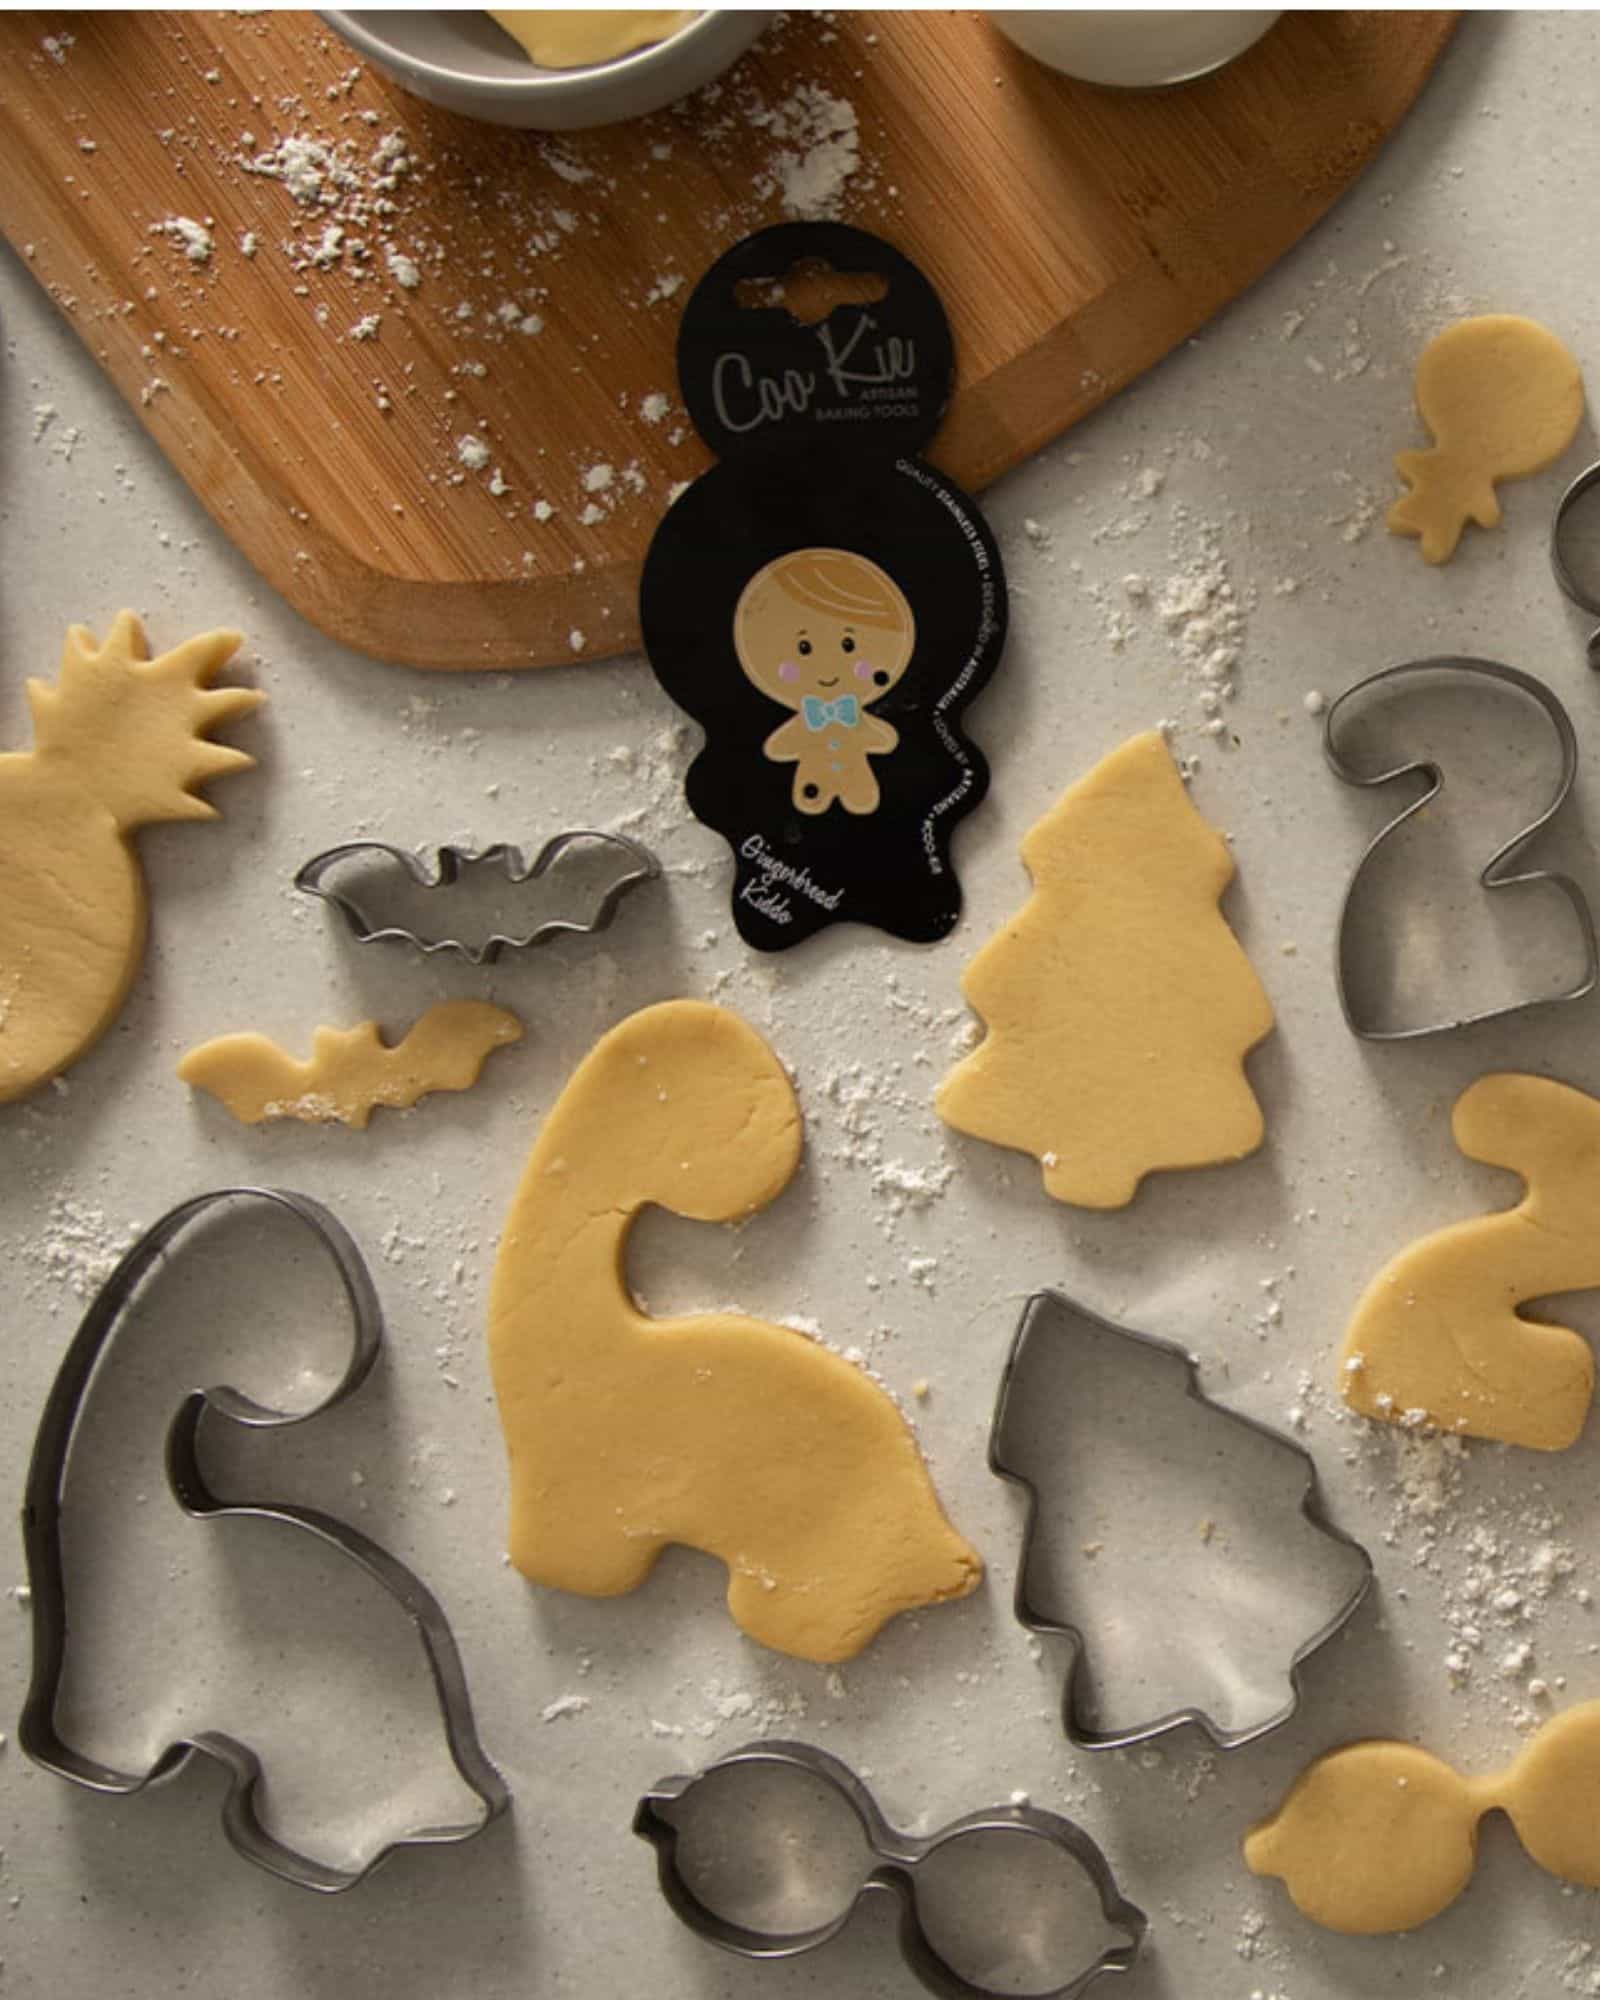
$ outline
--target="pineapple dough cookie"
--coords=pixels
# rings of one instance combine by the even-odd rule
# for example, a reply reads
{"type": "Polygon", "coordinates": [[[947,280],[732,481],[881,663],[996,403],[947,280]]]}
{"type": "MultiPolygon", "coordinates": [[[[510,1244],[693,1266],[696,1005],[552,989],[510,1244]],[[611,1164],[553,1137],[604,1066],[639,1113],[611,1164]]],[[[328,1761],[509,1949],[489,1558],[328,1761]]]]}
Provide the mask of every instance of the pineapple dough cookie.
{"type": "Polygon", "coordinates": [[[1124,1207],[1150,1172],[1230,1162],[1254,1152],[1263,1137],[1264,1117],[1244,1072],[1244,1058],[1275,1025],[1270,1001],[1218,905],[1235,869],[1225,841],[1197,814],[1161,734],[1152,731],[1131,739],[1075,784],[1026,835],[1021,855],[1035,886],[1028,904],[970,961],[961,988],[988,1034],[940,1086],[935,1107],[945,1122],[961,1132],[1038,1157],[1048,1193],[1059,1201],[1097,1210],[1124,1207]]]}
{"type": "Polygon", "coordinates": [[[255,761],[244,752],[205,740],[212,729],[254,708],[264,697],[247,688],[210,689],[209,684],[241,643],[238,633],[224,630],[201,635],[152,660],[139,618],[127,610],[118,615],[102,647],[83,625],[69,629],[59,683],[30,680],[26,688],[34,726],[34,749],[0,755],[0,1091],[0,1103],[15,1100],[65,1070],[105,1032],[119,1011],[142,961],[147,912],[144,880],[131,837],[142,824],[217,817],[195,788],[255,761]]]}

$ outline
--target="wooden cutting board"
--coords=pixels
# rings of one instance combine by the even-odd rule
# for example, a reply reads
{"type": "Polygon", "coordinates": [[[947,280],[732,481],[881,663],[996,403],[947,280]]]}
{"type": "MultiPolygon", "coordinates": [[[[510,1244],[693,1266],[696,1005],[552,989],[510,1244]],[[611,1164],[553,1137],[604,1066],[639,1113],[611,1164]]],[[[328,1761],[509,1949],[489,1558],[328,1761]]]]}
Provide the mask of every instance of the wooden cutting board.
{"type": "Polygon", "coordinates": [[[636,646],[635,588],[642,555],[672,487],[708,462],[676,399],[672,345],[686,293],[717,254],[800,198],[835,191],[834,213],[888,236],[924,267],[943,297],[958,339],[959,389],[932,456],[964,486],[982,488],[1134,379],[1261,274],[1324,213],[1371,158],[1417,96],[1457,17],[1427,12],[1289,14],[1255,50],[1216,77],[1168,94],[1122,94],[1071,84],[1016,53],[977,15],[904,12],[789,17],[710,93],[641,123],[549,141],[436,112],[387,83],[310,14],[133,13],[0,16],[0,227],[226,534],[307,619],[358,650],[418,667],[505,669],[600,658],[636,646]],[[845,175],[853,124],[860,162],[845,175]]]}

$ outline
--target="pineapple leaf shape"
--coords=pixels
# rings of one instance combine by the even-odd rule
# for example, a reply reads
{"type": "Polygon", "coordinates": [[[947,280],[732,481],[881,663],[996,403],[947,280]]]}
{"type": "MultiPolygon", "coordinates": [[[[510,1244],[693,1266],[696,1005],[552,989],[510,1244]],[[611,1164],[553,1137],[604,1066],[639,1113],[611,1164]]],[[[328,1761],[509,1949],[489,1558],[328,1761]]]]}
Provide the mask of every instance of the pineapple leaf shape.
{"type": "Polygon", "coordinates": [[[64,1071],[103,1034],[119,1011],[142,959],[147,919],[145,882],[131,836],[143,824],[217,817],[198,787],[255,761],[240,750],[208,740],[212,730],[256,707],[263,697],[253,689],[209,685],[240,644],[239,634],[224,630],[199,635],[152,659],[140,619],[124,610],[101,643],[82,625],[69,628],[59,681],[27,683],[36,747],[0,755],[0,863],[8,889],[0,909],[0,1103],[15,1100],[64,1071]]]}

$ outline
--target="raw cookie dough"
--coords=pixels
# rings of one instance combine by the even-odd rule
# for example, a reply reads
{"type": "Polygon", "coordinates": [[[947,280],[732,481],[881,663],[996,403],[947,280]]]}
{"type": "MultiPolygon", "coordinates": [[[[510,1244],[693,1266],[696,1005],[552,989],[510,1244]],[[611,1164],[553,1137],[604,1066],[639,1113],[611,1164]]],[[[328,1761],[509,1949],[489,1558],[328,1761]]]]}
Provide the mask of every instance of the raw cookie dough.
{"type": "Polygon", "coordinates": [[[1465,1887],[1474,1869],[1478,1821],[1493,1808],[1508,1813],[1530,1858],[1563,1881],[1600,1889],[1600,1702],[1587,1702],[1550,1721],[1506,1771],[1476,1779],[1464,1779],[1433,1755],[1401,1742],[1369,1741],[1346,1746],[1313,1761],[1299,1777],[1276,1814],[1250,1831],[1243,1846],[1246,1863],[1256,1875],[1281,1877],[1301,1912],[1331,1931],[1367,1935],[1410,1930],[1446,1910],[1465,1887]]]}
{"type": "Polygon", "coordinates": [[[1573,441],[1583,414],[1584,394],[1579,363],[1560,338],[1532,320],[1513,315],[1483,315],[1458,322],[1429,342],[1418,363],[1415,388],[1418,411],[1437,442],[1433,450],[1399,452],[1394,465],[1412,491],[1392,505],[1386,523],[1394,534],[1420,536],[1423,559],[1437,565],[1452,557],[1467,519],[1487,529],[1499,524],[1502,512],[1493,488],[1495,480],[1529,474],[1555,461],[1573,441]]]}
{"type": "Polygon", "coordinates": [[[485,1002],[458,999],[430,1007],[397,1045],[385,1045],[376,1022],[366,1021],[346,1030],[320,1026],[314,1033],[311,1058],[302,1063],[261,1033],[244,1032],[215,1038],[188,1052],[177,1066],[180,1079],[215,1096],[238,1120],[251,1124],[287,1117],[315,1123],[340,1122],[363,1130],[377,1106],[408,1108],[430,1092],[470,1089],[494,1049],[521,1040],[525,1029],[516,1014],[485,1002]]]}
{"type": "Polygon", "coordinates": [[[645,47],[662,43],[694,17],[698,10],[487,10],[491,18],[520,45],[535,66],[559,70],[604,63],[645,47]]]}
{"type": "Polygon", "coordinates": [[[540,1132],[509,1214],[490,1292],[490,1360],[511,1468],[510,1558],[531,1581],[599,1597],[639,1586],[669,1542],[700,1548],[727,1564],[729,1613],[750,1636],[779,1651],[822,1663],[850,1659],[899,1611],[967,1595],[981,1578],[981,1560],[944,1517],[911,1432],[887,1394],[842,1354],[794,1330],[722,1311],[653,1320],[628,1290],[624,1259],[633,1219],[649,1202],[703,1222],[742,1220],[773,1201],[795,1173],[802,1147],[801,1114],[785,1071],[755,1031],[730,1011],[686,999],[643,1009],[607,1033],[579,1066],[540,1132]]]}
{"type": "Polygon", "coordinates": [[[15,1100],[65,1070],[105,1032],[119,1011],[141,962],[147,922],[145,884],[131,837],[138,827],[155,822],[215,818],[217,810],[197,795],[198,786],[255,762],[244,752],[205,740],[210,730],[254,708],[264,697],[247,688],[209,689],[209,683],[241,644],[239,634],[224,630],[201,634],[153,660],[138,617],[120,612],[101,648],[83,625],[69,628],[59,682],[28,681],[36,747],[0,756],[0,1101],[15,1100]]]}
{"type": "Polygon", "coordinates": [[[1159,732],[1130,739],[1071,788],[1023,840],[1022,857],[1036,888],[1026,906],[970,961],[962,992],[989,1029],[986,1038],[942,1083],[935,1102],[940,1116],[956,1129],[1039,1157],[1047,1191],[1058,1200],[1089,1208],[1124,1207],[1150,1171],[1230,1162],[1253,1152],[1263,1138],[1263,1114],[1244,1073],[1244,1057],[1273,1027],[1272,1005],[1217,905],[1235,870],[1227,845],[1195,810],[1159,732]]]}
{"type": "Polygon", "coordinates": [[[1548,1451],[1572,1445],[1585,1424],[1593,1392],[1594,1358],[1587,1340],[1565,1327],[1533,1321],[1516,1310],[1522,1302],[1600,1286],[1600,1100],[1551,1079],[1511,1073],[1485,1076],[1458,1098],[1451,1123],[1457,1146],[1469,1158],[1513,1170],[1528,1188],[1517,1207],[1446,1227],[1406,1247],[1377,1274],[1356,1306],[1341,1351],[1341,1383],[1347,1402],[1364,1415],[1413,1425],[1425,1421],[1444,1429],[1548,1451]]]}

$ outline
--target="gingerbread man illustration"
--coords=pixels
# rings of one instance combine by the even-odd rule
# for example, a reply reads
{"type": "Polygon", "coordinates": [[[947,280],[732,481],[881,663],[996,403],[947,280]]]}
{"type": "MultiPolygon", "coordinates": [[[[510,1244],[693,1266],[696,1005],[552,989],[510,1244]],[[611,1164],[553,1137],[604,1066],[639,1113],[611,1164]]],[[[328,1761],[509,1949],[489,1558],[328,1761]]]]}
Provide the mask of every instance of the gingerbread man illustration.
{"type": "Polygon", "coordinates": [[[741,592],[734,614],[734,648],[745,675],[763,693],[796,713],[768,736],[763,747],[768,760],[797,765],[791,794],[796,808],[808,814],[823,814],[837,801],[852,815],[871,815],[880,803],[880,789],[869,759],[892,752],[900,739],[897,730],[868,710],[901,679],[911,661],[916,625],[906,596],[885,571],[863,556],[839,549],[807,548],[781,556],[760,569],[741,592]]]}

